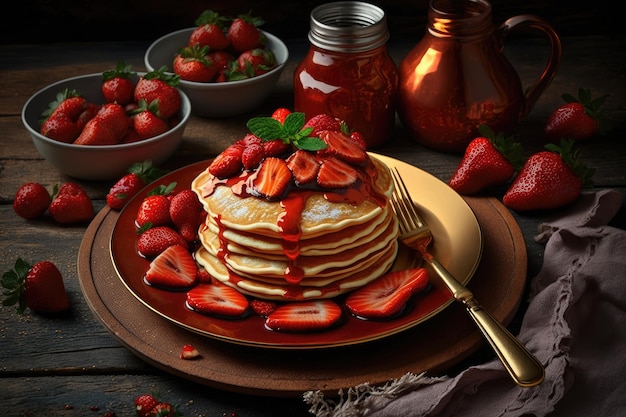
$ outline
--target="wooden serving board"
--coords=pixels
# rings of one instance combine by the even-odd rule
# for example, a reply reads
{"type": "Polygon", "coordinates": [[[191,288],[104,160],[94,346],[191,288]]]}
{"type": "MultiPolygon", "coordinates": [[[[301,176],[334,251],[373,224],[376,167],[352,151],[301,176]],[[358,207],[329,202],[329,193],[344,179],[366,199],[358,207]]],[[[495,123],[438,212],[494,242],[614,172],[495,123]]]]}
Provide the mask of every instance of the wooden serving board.
{"type": "MultiPolygon", "coordinates": [[[[160,316],[140,302],[125,286],[118,276],[111,258],[110,243],[112,230],[120,213],[104,207],[86,230],[78,255],[78,275],[84,296],[91,309],[108,330],[136,355],[156,367],[179,377],[219,389],[256,395],[283,397],[301,396],[304,391],[319,390],[334,396],[337,391],[366,382],[375,385],[400,377],[407,372],[441,372],[465,359],[486,342],[460,304],[454,303],[432,318],[411,329],[383,339],[358,345],[309,350],[288,350],[249,347],[216,340],[185,329],[160,316]],[[183,344],[193,344],[201,352],[201,357],[194,360],[184,360],[179,357],[183,344]]],[[[525,287],[527,268],[526,245],[520,229],[510,212],[496,198],[468,197],[466,201],[475,214],[483,233],[484,247],[479,267],[468,286],[482,304],[496,319],[508,324],[516,313],[525,287]]]]}

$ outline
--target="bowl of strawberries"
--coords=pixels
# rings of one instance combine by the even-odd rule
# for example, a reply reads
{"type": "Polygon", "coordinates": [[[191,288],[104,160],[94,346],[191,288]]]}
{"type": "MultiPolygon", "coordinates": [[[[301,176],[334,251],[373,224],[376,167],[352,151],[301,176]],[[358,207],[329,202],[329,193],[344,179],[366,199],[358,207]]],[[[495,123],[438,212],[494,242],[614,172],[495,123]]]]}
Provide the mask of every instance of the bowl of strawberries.
{"type": "Polygon", "coordinates": [[[177,86],[178,78],[161,72],[137,73],[121,62],[116,68],[104,72],[77,76],[59,81],[45,87],[31,96],[22,108],[22,121],[39,153],[51,164],[65,175],[86,180],[109,180],[121,177],[133,163],[149,159],[155,164],[163,164],[179,146],[191,112],[191,104],[188,97],[177,86]]]}
{"type": "Polygon", "coordinates": [[[159,38],[150,45],[144,56],[145,67],[149,70],[165,69],[180,77],[180,88],[188,95],[192,105],[192,113],[197,116],[211,118],[223,118],[247,113],[259,107],[270,95],[277,84],[289,55],[288,48],[279,38],[258,28],[264,21],[249,14],[230,18],[222,16],[210,10],[206,10],[195,20],[196,26],[169,33],[159,38]]]}

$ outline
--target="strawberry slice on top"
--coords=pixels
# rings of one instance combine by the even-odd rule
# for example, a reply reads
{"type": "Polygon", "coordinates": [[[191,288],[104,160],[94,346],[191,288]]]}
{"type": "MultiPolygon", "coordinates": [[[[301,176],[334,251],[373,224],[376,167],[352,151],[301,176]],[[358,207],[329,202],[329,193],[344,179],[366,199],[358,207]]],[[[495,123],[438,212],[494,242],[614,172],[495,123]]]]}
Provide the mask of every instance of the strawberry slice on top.
{"type": "Polygon", "coordinates": [[[198,269],[194,259],[187,249],[179,245],[174,245],[169,247],[153,259],[145,275],[145,281],[151,285],[157,287],[169,289],[188,289],[196,283],[198,269]]]}
{"type": "Polygon", "coordinates": [[[426,268],[412,268],[414,269],[395,271],[389,272],[377,279],[351,293],[346,299],[345,304],[349,311],[355,316],[367,319],[388,319],[400,313],[410,298],[416,293],[425,289],[429,281],[429,276],[426,268]]]}
{"type": "Polygon", "coordinates": [[[325,299],[323,300],[316,300],[290,303],[279,306],[267,317],[265,323],[268,328],[276,331],[285,332],[306,332],[323,330],[329,328],[340,320],[342,315],[342,310],[340,306],[332,300],[325,299]]]}

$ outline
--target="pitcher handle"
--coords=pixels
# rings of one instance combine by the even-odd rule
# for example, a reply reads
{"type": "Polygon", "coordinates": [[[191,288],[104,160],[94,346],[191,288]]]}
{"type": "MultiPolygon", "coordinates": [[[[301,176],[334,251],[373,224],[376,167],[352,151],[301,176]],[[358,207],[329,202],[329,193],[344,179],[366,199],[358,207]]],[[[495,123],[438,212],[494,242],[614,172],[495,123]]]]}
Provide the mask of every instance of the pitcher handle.
{"type": "Polygon", "coordinates": [[[504,48],[504,43],[505,39],[511,32],[523,29],[538,31],[546,36],[550,43],[550,52],[549,59],[540,77],[526,90],[524,98],[524,104],[521,110],[519,118],[521,120],[530,112],[536,103],[539,97],[548,86],[556,74],[561,61],[562,53],[562,45],[559,37],[551,25],[543,19],[537,16],[528,14],[513,16],[500,25],[497,32],[499,35],[498,39],[499,43],[500,53],[504,48]]]}

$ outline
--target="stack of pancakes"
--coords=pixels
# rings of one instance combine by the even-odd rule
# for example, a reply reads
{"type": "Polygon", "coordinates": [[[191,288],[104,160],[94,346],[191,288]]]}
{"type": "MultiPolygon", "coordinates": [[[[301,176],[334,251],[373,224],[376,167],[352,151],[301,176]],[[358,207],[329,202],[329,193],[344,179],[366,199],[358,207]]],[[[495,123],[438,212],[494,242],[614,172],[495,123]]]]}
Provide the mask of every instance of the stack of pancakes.
{"type": "Polygon", "coordinates": [[[194,179],[191,188],[197,193],[208,215],[199,232],[200,246],[195,255],[197,262],[218,280],[237,289],[244,294],[263,299],[291,301],[334,297],[362,286],[382,275],[391,267],[398,250],[397,238],[398,226],[388,199],[394,186],[387,166],[373,157],[369,157],[370,166],[360,185],[352,191],[361,197],[352,201],[343,201],[339,198],[328,198],[330,192],[293,189],[280,201],[271,201],[239,192],[245,179],[228,182],[221,181],[205,170],[194,179]]]}

